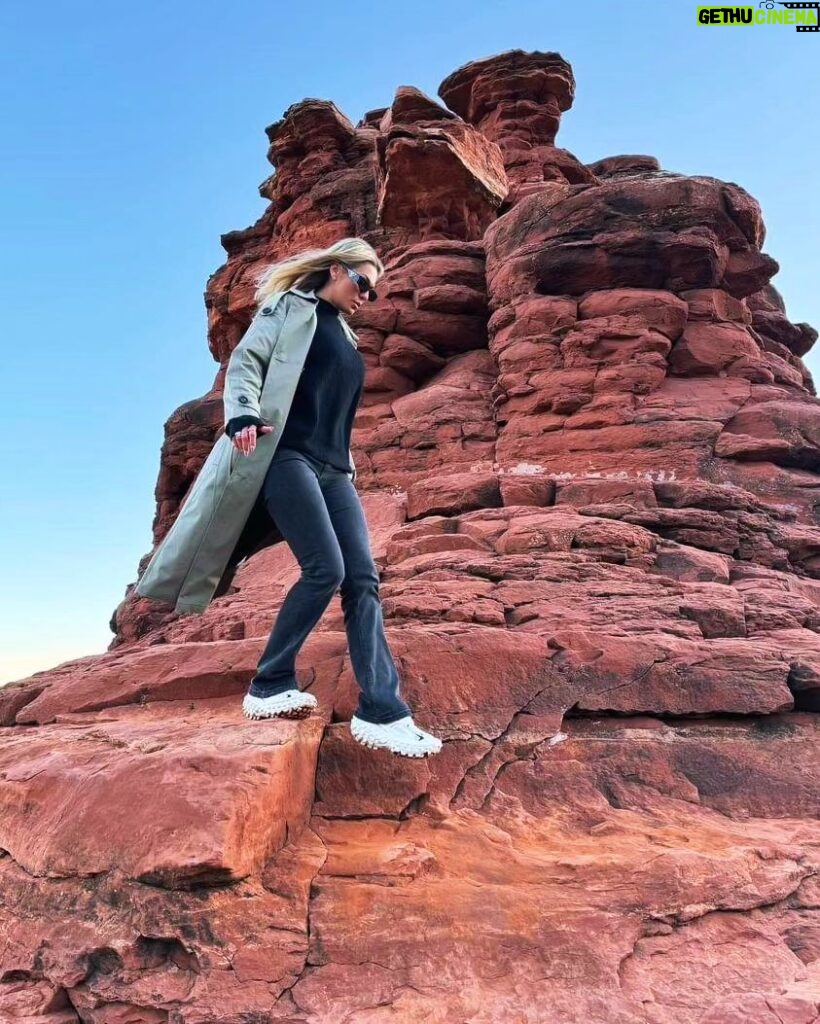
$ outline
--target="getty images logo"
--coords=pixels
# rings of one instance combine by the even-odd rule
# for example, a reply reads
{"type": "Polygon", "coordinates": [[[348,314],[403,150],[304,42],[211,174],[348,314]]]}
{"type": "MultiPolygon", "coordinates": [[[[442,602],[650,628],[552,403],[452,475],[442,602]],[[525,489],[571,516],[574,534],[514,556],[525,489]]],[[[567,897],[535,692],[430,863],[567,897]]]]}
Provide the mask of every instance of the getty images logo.
{"type": "Polygon", "coordinates": [[[780,2],[776,4],[771,0],[761,0],[757,7],[725,7],[713,6],[697,8],[698,25],[795,25],[797,32],[818,32],[820,28],[820,0],[809,2],[780,2]]]}

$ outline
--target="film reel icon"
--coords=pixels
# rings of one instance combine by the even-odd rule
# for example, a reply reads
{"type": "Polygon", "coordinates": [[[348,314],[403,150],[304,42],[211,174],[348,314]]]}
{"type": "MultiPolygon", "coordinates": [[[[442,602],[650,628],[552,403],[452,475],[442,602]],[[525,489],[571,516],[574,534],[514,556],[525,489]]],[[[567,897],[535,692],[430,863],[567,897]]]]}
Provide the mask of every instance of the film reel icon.
{"type": "MultiPolygon", "coordinates": [[[[817,24],[813,25],[796,25],[796,32],[816,32],[820,31],[820,2],[816,0],[813,2],[783,2],[783,0],[778,0],[781,6],[791,10],[802,10],[811,9],[815,10],[817,18],[817,24]]],[[[764,5],[768,8],[770,5],[767,3],[764,5]]]]}

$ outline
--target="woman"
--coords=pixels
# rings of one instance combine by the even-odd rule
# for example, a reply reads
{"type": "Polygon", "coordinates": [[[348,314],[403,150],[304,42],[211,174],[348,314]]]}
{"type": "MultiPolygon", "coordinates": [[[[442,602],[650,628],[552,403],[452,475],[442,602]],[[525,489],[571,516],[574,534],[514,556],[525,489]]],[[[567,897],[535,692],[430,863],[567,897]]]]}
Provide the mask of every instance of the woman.
{"type": "MultiPolygon", "coordinates": [[[[312,303],[315,313],[306,323],[312,335],[279,439],[265,474],[262,489],[265,507],[301,566],[301,576],[286,595],[242,705],[245,716],[304,718],[318,704],[314,695],[298,690],[295,677],[295,656],[339,588],[352,666],[361,691],[357,709],[351,720],[351,734],[361,744],[407,756],[423,756],[440,751],[442,741],[415,725],[410,707],[399,694],[399,677],[385,637],[379,593],[379,574],[371,552],[366,521],[354,482],[355,472],[350,451],[351,429],[364,384],[365,363],[341,314],[355,313],[365,299],[377,299],[376,285],[385,268],[370,244],[358,238],[344,238],[327,248],[304,251],[266,270],[255,293],[261,314],[274,318],[278,314],[271,296],[291,295],[290,303],[312,303]]],[[[240,458],[252,456],[260,439],[275,428],[244,408],[259,409],[259,392],[269,372],[277,372],[279,336],[274,326],[267,347],[267,365],[247,367],[259,363],[259,348],[249,354],[244,337],[230,357],[225,380],[226,432],[240,458]]]]}

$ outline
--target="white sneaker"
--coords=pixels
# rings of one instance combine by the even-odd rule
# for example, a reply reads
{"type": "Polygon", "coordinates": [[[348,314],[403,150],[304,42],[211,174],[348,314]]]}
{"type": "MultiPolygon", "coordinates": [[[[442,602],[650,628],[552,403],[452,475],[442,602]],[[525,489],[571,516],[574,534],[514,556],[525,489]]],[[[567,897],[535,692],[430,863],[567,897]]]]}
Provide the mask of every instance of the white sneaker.
{"type": "Polygon", "coordinates": [[[385,748],[396,754],[413,757],[422,757],[441,751],[442,741],[416,725],[411,714],[390,724],[375,724],[353,715],[350,722],[351,733],[356,741],[372,749],[385,748]]]}
{"type": "Polygon", "coordinates": [[[295,689],[291,689],[282,693],[265,698],[254,696],[248,693],[244,697],[242,709],[245,716],[252,719],[257,719],[273,717],[297,718],[304,718],[310,715],[311,711],[317,707],[318,703],[316,698],[312,694],[295,689]]]}

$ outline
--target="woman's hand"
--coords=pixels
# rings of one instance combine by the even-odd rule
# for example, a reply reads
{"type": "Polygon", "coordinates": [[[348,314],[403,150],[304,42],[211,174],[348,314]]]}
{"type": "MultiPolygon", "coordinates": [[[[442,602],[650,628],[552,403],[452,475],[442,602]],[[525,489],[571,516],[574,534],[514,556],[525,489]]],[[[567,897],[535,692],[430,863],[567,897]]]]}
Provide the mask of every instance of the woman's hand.
{"type": "Polygon", "coordinates": [[[231,440],[235,448],[243,454],[248,455],[255,450],[257,438],[257,430],[260,435],[272,432],[273,426],[262,425],[258,427],[254,425],[249,425],[234,434],[231,440]]]}

